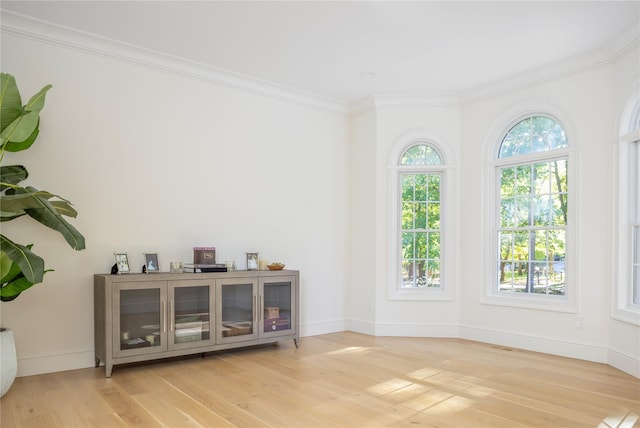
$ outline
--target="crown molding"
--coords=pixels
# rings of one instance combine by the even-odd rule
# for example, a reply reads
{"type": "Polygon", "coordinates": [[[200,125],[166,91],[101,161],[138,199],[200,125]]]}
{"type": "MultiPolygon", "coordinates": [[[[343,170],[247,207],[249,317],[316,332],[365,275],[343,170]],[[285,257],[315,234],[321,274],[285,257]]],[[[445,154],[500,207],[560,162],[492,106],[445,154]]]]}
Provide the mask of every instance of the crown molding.
{"type": "Polygon", "coordinates": [[[405,107],[453,107],[532,86],[551,80],[612,63],[621,56],[634,49],[638,49],[640,31],[635,26],[626,30],[617,39],[595,51],[524,72],[509,78],[464,90],[457,94],[447,93],[409,95],[372,95],[349,103],[324,97],[238,73],[173,56],[84,32],[5,10],[0,9],[2,24],[0,28],[1,33],[34,40],[93,55],[100,56],[157,70],[178,74],[183,76],[252,92],[345,115],[353,115],[380,108],[405,107]]]}
{"type": "Polygon", "coordinates": [[[404,107],[459,107],[461,101],[456,93],[442,93],[437,93],[414,95],[374,95],[373,98],[377,107],[395,107],[399,106],[404,107]]]}
{"type": "Polygon", "coordinates": [[[346,103],[265,81],[238,73],[136,46],[30,17],[0,9],[2,25],[0,29],[1,33],[38,41],[92,55],[99,56],[152,69],[181,75],[185,77],[252,92],[345,115],[348,111],[346,103]]]}
{"type": "Polygon", "coordinates": [[[375,111],[376,107],[374,98],[371,95],[366,97],[353,101],[349,104],[348,114],[352,116],[371,111],[375,111]]]}
{"type": "Polygon", "coordinates": [[[613,62],[628,52],[634,49],[637,51],[639,50],[640,30],[640,26],[631,26],[612,42],[602,48],[607,52],[611,62],[613,62]]]}
{"type": "Polygon", "coordinates": [[[536,85],[548,81],[613,63],[621,56],[634,49],[638,49],[639,37],[639,29],[633,25],[612,42],[602,46],[596,50],[523,72],[506,79],[469,89],[460,93],[461,104],[467,103],[536,85]]]}
{"type": "Polygon", "coordinates": [[[373,95],[354,101],[349,104],[349,113],[353,115],[382,108],[423,108],[427,107],[456,108],[460,106],[460,99],[456,93],[438,93],[414,95],[373,95]]]}
{"type": "Polygon", "coordinates": [[[598,67],[609,63],[609,59],[603,50],[596,51],[566,60],[529,70],[525,72],[497,82],[492,82],[479,87],[461,92],[461,99],[463,104],[469,103],[490,97],[499,95],[528,87],[537,85],[546,81],[557,79],[566,76],[598,67]]]}
{"type": "Polygon", "coordinates": [[[639,50],[640,29],[633,25],[612,42],[594,51],[559,61],[555,63],[529,70],[506,79],[491,82],[456,93],[440,93],[417,95],[374,95],[354,101],[349,104],[349,114],[353,115],[386,107],[401,107],[405,108],[430,106],[435,107],[458,107],[465,104],[532,86],[551,80],[613,63],[622,56],[633,50],[639,50]]]}

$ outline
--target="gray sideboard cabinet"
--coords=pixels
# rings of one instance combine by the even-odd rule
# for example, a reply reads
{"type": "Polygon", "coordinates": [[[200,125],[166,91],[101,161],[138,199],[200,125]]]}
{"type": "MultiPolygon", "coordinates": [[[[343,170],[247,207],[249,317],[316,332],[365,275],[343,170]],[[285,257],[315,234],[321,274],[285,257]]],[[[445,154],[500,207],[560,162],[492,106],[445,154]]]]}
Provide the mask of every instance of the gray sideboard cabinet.
{"type": "Polygon", "coordinates": [[[241,271],[210,273],[166,273],[113,275],[105,274],[94,274],[94,327],[96,368],[103,362],[106,376],[110,378],[114,365],[208,352],[293,339],[297,349],[299,345],[299,272],[290,270],[276,271],[241,271]]]}

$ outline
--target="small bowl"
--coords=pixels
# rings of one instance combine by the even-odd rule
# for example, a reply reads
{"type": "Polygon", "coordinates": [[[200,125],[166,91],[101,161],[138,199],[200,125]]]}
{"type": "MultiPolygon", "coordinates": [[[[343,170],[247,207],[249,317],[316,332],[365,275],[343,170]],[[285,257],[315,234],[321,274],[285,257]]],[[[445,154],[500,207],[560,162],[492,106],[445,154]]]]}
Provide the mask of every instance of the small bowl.
{"type": "Polygon", "coordinates": [[[280,263],[273,263],[269,265],[267,265],[267,267],[268,269],[273,271],[278,270],[282,270],[285,266],[284,264],[280,263]]]}

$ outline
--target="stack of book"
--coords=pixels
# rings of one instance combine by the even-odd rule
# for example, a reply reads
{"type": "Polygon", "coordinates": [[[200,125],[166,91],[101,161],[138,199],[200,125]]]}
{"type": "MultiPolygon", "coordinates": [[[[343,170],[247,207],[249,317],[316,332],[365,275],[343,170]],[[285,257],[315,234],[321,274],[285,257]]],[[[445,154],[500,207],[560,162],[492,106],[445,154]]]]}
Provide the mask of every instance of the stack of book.
{"type": "Polygon", "coordinates": [[[227,268],[225,264],[192,264],[184,264],[184,272],[193,273],[216,272],[227,272],[227,268]]]}

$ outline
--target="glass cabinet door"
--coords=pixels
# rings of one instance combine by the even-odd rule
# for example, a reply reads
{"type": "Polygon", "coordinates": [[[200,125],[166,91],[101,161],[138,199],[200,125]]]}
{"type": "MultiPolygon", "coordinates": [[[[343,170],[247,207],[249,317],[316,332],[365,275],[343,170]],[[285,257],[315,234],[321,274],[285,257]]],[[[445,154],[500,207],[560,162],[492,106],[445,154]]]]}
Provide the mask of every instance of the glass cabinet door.
{"type": "Polygon", "coordinates": [[[169,282],[169,313],[171,318],[169,325],[169,349],[173,349],[197,347],[212,344],[216,341],[212,333],[214,291],[212,282],[194,283],[195,281],[169,282]]]}
{"type": "Polygon", "coordinates": [[[262,299],[262,312],[263,314],[261,332],[261,336],[277,335],[285,333],[288,334],[295,329],[295,306],[294,289],[290,277],[284,278],[262,278],[260,281],[260,288],[262,299]]]}
{"type": "Polygon", "coordinates": [[[164,283],[147,283],[121,283],[116,287],[116,291],[113,295],[114,320],[114,335],[113,339],[115,356],[135,355],[159,352],[167,349],[163,325],[166,327],[165,309],[166,295],[166,287],[164,283]]]}
{"type": "Polygon", "coordinates": [[[218,280],[216,285],[217,289],[218,319],[218,343],[224,343],[248,340],[257,338],[256,320],[257,290],[257,281],[254,279],[231,279],[229,280],[218,280]]]}

